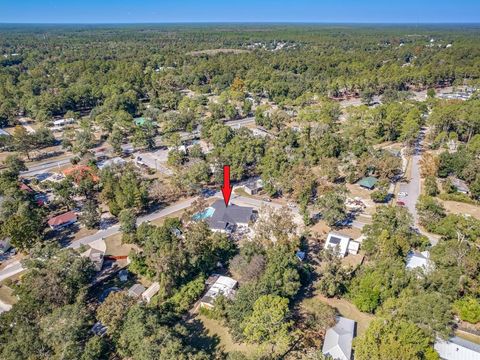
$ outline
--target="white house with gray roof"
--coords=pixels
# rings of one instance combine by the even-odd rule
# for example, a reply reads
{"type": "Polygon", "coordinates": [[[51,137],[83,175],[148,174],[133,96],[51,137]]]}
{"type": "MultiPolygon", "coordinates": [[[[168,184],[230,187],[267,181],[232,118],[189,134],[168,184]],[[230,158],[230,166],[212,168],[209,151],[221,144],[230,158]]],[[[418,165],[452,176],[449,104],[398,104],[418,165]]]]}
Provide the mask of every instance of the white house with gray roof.
{"type": "Polygon", "coordinates": [[[322,354],[331,356],[335,360],[352,360],[352,342],[355,335],[355,321],[339,316],[337,318],[337,322],[335,326],[327,330],[322,350],[322,354]]]}
{"type": "Polygon", "coordinates": [[[244,207],[231,204],[227,207],[223,200],[217,200],[211,207],[213,210],[213,214],[208,218],[206,220],[212,231],[229,232],[238,227],[247,227],[254,217],[254,209],[251,207],[244,207]]]}

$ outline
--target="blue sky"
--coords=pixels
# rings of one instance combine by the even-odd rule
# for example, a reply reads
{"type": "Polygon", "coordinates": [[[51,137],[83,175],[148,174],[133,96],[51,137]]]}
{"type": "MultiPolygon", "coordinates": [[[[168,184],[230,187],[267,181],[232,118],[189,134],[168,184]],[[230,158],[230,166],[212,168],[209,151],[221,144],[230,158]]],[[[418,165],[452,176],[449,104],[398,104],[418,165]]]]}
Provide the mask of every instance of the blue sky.
{"type": "Polygon", "coordinates": [[[345,22],[378,22],[382,23],[399,22],[421,23],[442,22],[456,23],[461,22],[480,22],[480,0],[363,0],[256,0],[136,0],[0,0],[0,23],[103,23],[180,22],[345,22]]]}

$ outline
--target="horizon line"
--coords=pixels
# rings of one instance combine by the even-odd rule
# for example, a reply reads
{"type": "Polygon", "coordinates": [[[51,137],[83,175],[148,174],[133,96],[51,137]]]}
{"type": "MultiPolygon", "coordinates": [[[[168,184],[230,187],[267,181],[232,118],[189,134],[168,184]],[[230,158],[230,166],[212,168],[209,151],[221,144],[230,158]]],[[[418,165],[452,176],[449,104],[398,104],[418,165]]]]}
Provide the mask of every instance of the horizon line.
{"type": "Polygon", "coordinates": [[[278,20],[280,21],[169,21],[153,22],[149,21],[129,22],[125,22],[121,21],[117,22],[40,22],[6,22],[0,21],[0,25],[164,25],[187,24],[271,24],[287,24],[326,25],[407,25],[480,25],[480,21],[476,22],[434,21],[423,22],[399,21],[390,21],[386,22],[372,21],[333,21],[329,22],[325,21],[284,21],[278,20]]]}

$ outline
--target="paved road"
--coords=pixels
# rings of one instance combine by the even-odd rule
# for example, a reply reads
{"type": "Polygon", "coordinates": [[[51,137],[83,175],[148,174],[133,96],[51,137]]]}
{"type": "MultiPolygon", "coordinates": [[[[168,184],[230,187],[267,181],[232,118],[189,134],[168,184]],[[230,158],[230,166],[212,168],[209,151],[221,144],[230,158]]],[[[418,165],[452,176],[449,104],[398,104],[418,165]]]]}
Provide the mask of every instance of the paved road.
{"type": "MultiPolygon", "coordinates": [[[[416,207],[417,202],[421,192],[420,160],[421,160],[423,151],[423,146],[426,130],[422,130],[419,137],[413,154],[411,157],[411,162],[409,182],[400,184],[400,192],[407,192],[407,197],[397,197],[397,200],[403,201],[411,214],[412,214],[414,222],[414,226],[416,229],[420,229],[419,224],[419,219],[416,207]]],[[[430,242],[434,247],[438,242],[438,236],[437,236],[419,231],[424,235],[428,237],[430,242]]]]}
{"type": "Polygon", "coordinates": [[[70,163],[70,159],[74,157],[73,155],[69,155],[65,158],[60,159],[62,160],[52,160],[31,166],[29,167],[27,171],[21,172],[22,177],[23,176],[33,176],[52,171],[54,169],[70,163]]]}
{"type": "Polygon", "coordinates": [[[225,121],[224,124],[230,127],[234,128],[238,128],[252,124],[255,124],[255,117],[248,117],[246,118],[237,120],[225,121]]]}
{"type": "MultiPolygon", "coordinates": [[[[188,199],[182,201],[147,215],[137,218],[137,225],[147,221],[153,221],[189,207],[197,198],[197,197],[188,199]]],[[[93,242],[116,234],[120,232],[120,226],[116,224],[104,230],[101,230],[94,234],[77,240],[68,245],[68,248],[76,249],[83,245],[87,245],[93,242]]],[[[279,209],[282,205],[273,203],[241,196],[232,195],[232,199],[231,202],[240,205],[248,205],[257,207],[266,206],[272,206],[279,209]]],[[[0,269],[0,281],[13,276],[23,271],[24,269],[19,261],[14,261],[1,271],[0,269]]],[[[216,192],[215,197],[221,198],[222,196],[220,192],[216,192]]]]}
{"type": "MultiPolygon", "coordinates": [[[[60,160],[49,160],[29,167],[27,171],[21,173],[22,176],[33,176],[41,174],[46,172],[50,172],[59,167],[68,164],[70,164],[70,160],[76,156],[73,154],[68,154],[60,160]]],[[[195,131],[191,133],[183,132],[181,134],[181,141],[190,140],[200,137],[198,131],[195,131]]],[[[108,152],[111,148],[109,144],[104,144],[100,146],[89,150],[95,153],[108,152]]],[[[121,144],[122,150],[134,153],[136,152],[132,143],[121,144]]],[[[171,171],[167,168],[160,164],[158,164],[157,167],[159,171],[171,176],[171,171]]],[[[157,136],[155,140],[156,146],[164,146],[161,136],[157,136]]],[[[237,120],[240,121],[246,121],[249,119],[237,120]]]]}
{"type": "MultiPolygon", "coordinates": [[[[165,208],[144,216],[137,218],[137,225],[147,221],[152,221],[166,216],[189,207],[198,198],[190,198],[177,203],[165,208]]],[[[120,232],[119,226],[118,224],[112,226],[107,229],[98,231],[98,232],[92,235],[84,237],[71,243],[68,248],[78,249],[81,245],[87,245],[93,242],[116,234],[120,232]]],[[[0,282],[23,271],[24,269],[19,261],[14,261],[1,271],[0,269],[0,282]]]]}
{"type": "Polygon", "coordinates": [[[23,271],[24,270],[19,261],[15,261],[10,264],[2,270],[0,272],[0,281],[2,281],[15,275],[23,271]]]}
{"type": "Polygon", "coordinates": [[[423,150],[423,144],[425,135],[425,131],[423,128],[415,145],[414,153],[412,154],[411,159],[410,174],[406,174],[409,181],[408,183],[401,183],[399,191],[407,193],[407,196],[403,197],[398,197],[397,201],[398,200],[403,201],[411,214],[412,214],[414,221],[414,225],[418,228],[418,216],[416,208],[416,204],[421,192],[421,188],[420,161],[422,156],[423,150]]]}

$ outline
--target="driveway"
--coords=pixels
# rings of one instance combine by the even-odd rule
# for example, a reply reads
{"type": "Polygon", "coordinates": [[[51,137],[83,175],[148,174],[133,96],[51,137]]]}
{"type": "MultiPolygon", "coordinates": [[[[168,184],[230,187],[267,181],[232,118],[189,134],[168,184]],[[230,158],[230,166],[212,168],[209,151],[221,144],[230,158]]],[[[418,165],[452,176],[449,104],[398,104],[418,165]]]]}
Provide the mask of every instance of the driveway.
{"type": "Polygon", "coordinates": [[[422,157],[424,140],[426,131],[422,129],[415,147],[414,153],[411,157],[411,163],[409,181],[408,183],[400,183],[399,192],[405,192],[408,196],[402,197],[395,196],[397,201],[403,201],[411,214],[413,218],[415,228],[419,230],[422,234],[428,237],[432,245],[436,245],[438,242],[438,236],[431,234],[420,231],[418,213],[416,209],[416,204],[421,193],[420,161],[422,157]]]}

